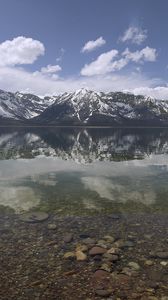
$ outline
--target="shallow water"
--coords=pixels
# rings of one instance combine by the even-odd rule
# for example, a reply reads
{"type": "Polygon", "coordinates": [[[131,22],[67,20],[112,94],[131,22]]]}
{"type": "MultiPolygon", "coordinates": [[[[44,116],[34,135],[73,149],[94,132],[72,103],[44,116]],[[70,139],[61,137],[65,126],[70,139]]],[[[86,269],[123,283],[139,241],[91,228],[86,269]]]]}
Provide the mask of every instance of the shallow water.
{"type": "Polygon", "coordinates": [[[53,300],[97,300],[102,298],[99,294],[103,293],[107,299],[130,300],[136,299],[149,300],[167,300],[168,290],[168,254],[167,250],[168,242],[168,133],[167,129],[91,129],[31,128],[0,128],[0,299],[7,300],[53,300]],[[113,262],[109,261],[102,255],[90,256],[90,250],[96,246],[102,247],[107,253],[111,249],[117,251],[117,260],[113,262]],[[39,222],[34,222],[34,217],[37,212],[47,212],[47,218],[39,222]],[[77,261],[77,250],[80,246],[85,248],[84,261],[77,261]],[[24,219],[29,211],[31,217],[28,223],[24,219]],[[96,272],[107,271],[99,278],[96,272]],[[68,259],[64,258],[70,251],[72,257],[68,259]],[[87,237],[92,240],[86,245],[87,237]],[[67,243],[67,234],[71,237],[67,243]],[[110,236],[109,242],[106,236],[110,236]],[[134,265],[135,269],[128,264],[134,265]]]}

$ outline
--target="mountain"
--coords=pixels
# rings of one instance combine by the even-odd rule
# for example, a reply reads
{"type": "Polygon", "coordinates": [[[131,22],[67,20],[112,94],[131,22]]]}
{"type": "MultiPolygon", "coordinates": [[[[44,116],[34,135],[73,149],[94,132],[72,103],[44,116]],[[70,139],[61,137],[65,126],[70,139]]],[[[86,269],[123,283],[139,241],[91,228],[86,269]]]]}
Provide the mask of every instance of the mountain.
{"type": "Polygon", "coordinates": [[[168,100],[158,100],[148,97],[140,95],[137,96],[129,93],[115,92],[106,93],[87,90],[82,88],[72,93],[65,93],[61,95],[41,98],[31,94],[13,93],[5,92],[0,90],[0,123],[11,121],[25,122],[30,125],[76,125],[105,126],[168,126],[168,100]]]}
{"type": "Polygon", "coordinates": [[[51,97],[52,98],[47,98],[47,100],[31,94],[25,94],[17,92],[16,93],[6,92],[2,90],[0,90],[0,119],[1,121],[6,119],[9,120],[20,120],[20,121],[32,119],[40,114],[49,106],[54,103],[55,99],[51,97]]]}

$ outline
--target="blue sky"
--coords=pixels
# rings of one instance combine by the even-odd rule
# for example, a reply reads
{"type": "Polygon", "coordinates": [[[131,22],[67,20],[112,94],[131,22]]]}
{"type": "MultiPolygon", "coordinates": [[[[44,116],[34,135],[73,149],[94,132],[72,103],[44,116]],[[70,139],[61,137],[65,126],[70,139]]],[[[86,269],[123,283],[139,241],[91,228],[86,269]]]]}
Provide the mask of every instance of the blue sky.
{"type": "Polygon", "coordinates": [[[106,91],[121,90],[150,95],[159,98],[168,98],[168,48],[167,35],[168,21],[167,17],[168,5],[168,0],[66,0],[0,0],[0,88],[5,90],[31,92],[41,95],[50,94],[56,94],[84,87],[91,89],[106,91]]]}

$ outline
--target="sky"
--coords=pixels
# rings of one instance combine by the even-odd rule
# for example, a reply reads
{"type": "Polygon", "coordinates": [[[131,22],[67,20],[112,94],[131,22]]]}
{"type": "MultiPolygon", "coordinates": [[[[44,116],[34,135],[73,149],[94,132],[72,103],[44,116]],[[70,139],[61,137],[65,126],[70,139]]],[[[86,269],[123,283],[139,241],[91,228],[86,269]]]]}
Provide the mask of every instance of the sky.
{"type": "Polygon", "coordinates": [[[88,89],[102,91],[123,91],[146,95],[161,99],[168,99],[168,40],[167,36],[168,20],[167,16],[168,6],[168,0],[28,0],[0,0],[0,89],[16,92],[17,91],[33,93],[40,96],[56,94],[72,91],[83,87],[88,89]]]}

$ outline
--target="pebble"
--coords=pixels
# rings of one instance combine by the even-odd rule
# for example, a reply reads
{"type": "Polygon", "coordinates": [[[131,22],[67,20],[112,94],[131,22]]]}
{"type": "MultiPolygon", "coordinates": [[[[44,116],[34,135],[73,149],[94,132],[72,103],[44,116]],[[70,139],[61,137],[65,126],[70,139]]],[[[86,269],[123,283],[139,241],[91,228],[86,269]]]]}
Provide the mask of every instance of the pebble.
{"type": "Polygon", "coordinates": [[[164,261],[162,261],[159,263],[163,266],[167,266],[168,264],[168,262],[164,261]]]}
{"type": "Polygon", "coordinates": [[[87,245],[83,245],[79,244],[76,246],[76,251],[80,251],[84,252],[88,251],[88,249],[87,245]]]}
{"type": "Polygon", "coordinates": [[[112,269],[111,265],[110,265],[106,263],[105,263],[101,265],[100,269],[106,271],[110,273],[112,270],[112,269]]]}
{"type": "Polygon", "coordinates": [[[168,252],[166,251],[160,251],[158,252],[150,252],[150,257],[164,259],[168,259],[168,252]]]}
{"type": "Polygon", "coordinates": [[[63,239],[65,243],[70,243],[73,239],[73,234],[71,233],[69,233],[65,235],[63,239]]]}
{"type": "Polygon", "coordinates": [[[87,245],[94,245],[96,242],[96,240],[92,238],[87,238],[83,240],[83,243],[87,245]]]}
{"type": "Polygon", "coordinates": [[[89,251],[89,255],[93,256],[98,255],[100,255],[106,253],[107,250],[106,249],[101,247],[96,246],[90,249],[92,250],[89,251]]]}
{"type": "Polygon", "coordinates": [[[109,276],[109,272],[108,272],[104,270],[98,269],[100,270],[95,270],[97,271],[93,274],[93,278],[95,279],[108,278],[109,276]]]}
{"type": "Polygon", "coordinates": [[[138,263],[134,262],[130,262],[129,261],[128,266],[137,271],[140,270],[140,267],[138,263]]]}
{"type": "Polygon", "coordinates": [[[110,254],[116,254],[117,256],[120,252],[121,251],[117,248],[113,247],[111,248],[106,252],[110,254]]]}
{"type": "Polygon", "coordinates": [[[96,291],[95,289],[95,294],[102,297],[107,297],[111,295],[111,291],[101,289],[97,289],[96,291]]]}
{"type": "Polygon", "coordinates": [[[144,264],[147,266],[151,266],[155,263],[154,262],[150,260],[146,260],[144,264]]]}
{"type": "Polygon", "coordinates": [[[25,213],[20,216],[20,220],[24,222],[31,223],[36,223],[44,221],[48,219],[49,215],[47,213],[43,212],[27,212],[29,213],[25,213]]]}
{"type": "Polygon", "coordinates": [[[77,252],[76,250],[76,255],[77,261],[83,261],[87,260],[87,255],[81,251],[79,249],[77,252]]]}
{"type": "Polygon", "coordinates": [[[103,253],[103,258],[107,260],[108,261],[114,262],[119,260],[119,259],[118,255],[111,254],[109,253],[105,253],[104,255],[103,253]]]}
{"type": "Polygon", "coordinates": [[[112,243],[116,240],[115,239],[113,236],[107,235],[103,237],[105,241],[106,240],[111,243],[112,243]]]}
{"type": "Polygon", "coordinates": [[[134,247],[135,245],[136,244],[132,241],[125,241],[121,247],[121,248],[125,248],[134,247]]]}
{"type": "Polygon", "coordinates": [[[54,224],[48,224],[47,228],[50,230],[54,230],[58,227],[54,224]]]}
{"type": "Polygon", "coordinates": [[[64,258],[67,259],[71,259],[76,257],[75,253],[73,252],[68,252],[64,254],[64,258]]]}
{"type": "Polygon", "coordinates": [[[82,239],[85,239],[90,237],[90,235],[88,234],[81,234],[78,236],[82,239]]]}

